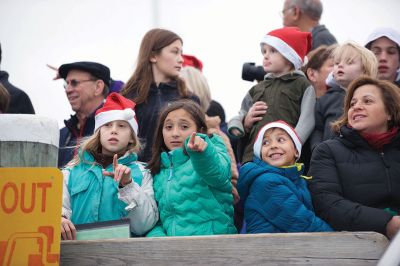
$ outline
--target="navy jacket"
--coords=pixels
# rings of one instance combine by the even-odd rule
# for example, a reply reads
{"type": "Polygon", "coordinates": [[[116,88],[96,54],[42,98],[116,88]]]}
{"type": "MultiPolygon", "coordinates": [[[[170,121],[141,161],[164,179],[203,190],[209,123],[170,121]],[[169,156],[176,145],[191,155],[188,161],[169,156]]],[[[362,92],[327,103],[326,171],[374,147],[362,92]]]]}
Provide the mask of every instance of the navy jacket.
{"type": "Polygon", "coordinates": [[[334,37],[324,25],[318,25],[314,27],[311,32],[312,36],[312,50],[316,49],[317,48],[322,45],[326,45],[328,46],[334,44],[338,43],[337,42],[336,38],[334,37]]]}
{"type": "Polygon", "coordinates": [[[78,130],[78,119],[76,115],[71,115],[71,118],[68,120],[64,120],[65,127],[60,130],[59,151],[58,158],[58,167],[61,168],[65,166],[73,157],[77,151],[77,145],[82,138],[90,136],[94,133],[95,121],[95,112],[104,104],[101,104],[87,119],[85,124],[78,130]]]}
{"type": "Polygon", "coordinates": [[[331,227],[315,215],[313,208],[310,194],[307,188],[306,181],[301,176],[303,169],[302,163],[283,168],[279,168],[271,166],[256,157],[252,161],[241,166],[239,179],[237,187],[241,198],[244,202],[245,219],[247,228],[247,233],[269,233],[292,232],[309,232],[332,231],[331,227]]]}
{"type": "Polygon", "coordinates": [[[33,106],[29,97],[24,91],[18,88],[11,84],[8,80],[9,75],[8,73],[4,71],[0,71],[0,83],[6,88],[9,93],[11,98],[10,101],[9,107],[6,113],[25,114],[35,114],[35,112],[33,106]]]}
{"type": "Polygon", "coordinates": [[[321,96],[316,102],[315,109],[315,127],[310,139],[311,149],[315,148],[318,144],[325,140],[329,139],[335,136],[331,129],[331,123],[339,118],[343,113],[344,100],[346,92],[344,89],[337,85],[330,88],[325,95],[321,96]]]}

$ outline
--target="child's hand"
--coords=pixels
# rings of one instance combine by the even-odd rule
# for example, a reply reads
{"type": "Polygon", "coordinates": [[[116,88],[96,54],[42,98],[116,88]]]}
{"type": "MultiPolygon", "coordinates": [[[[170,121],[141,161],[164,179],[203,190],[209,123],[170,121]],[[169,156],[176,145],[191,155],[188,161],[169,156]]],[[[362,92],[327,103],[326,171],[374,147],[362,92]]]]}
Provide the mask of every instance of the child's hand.
{"type": "Polygon", "coordinates": [[[68,219],[64,217],[61,217],[61,236],[63,240],[75,240],[76,238],[76,229],[73,223],[68,219]]]}
{"type": "Polygon", "coordinates": [[[250,132],[251,128],[255,122],[261,121],[263,116],[267,111],[268,107],[265,102],[259,101],[258,101],[253,104],[253,105],[249,110],[244,120],[244,127],[246,132],[250,132]]]}
{"type": "Polygon", "coordinates": [[[120,164],[118,164],[118,157],[116,153],[113,158],[113,172],[111,172],[103,171],[103,175],[109,176],[113,177],[115,181],[119,182],[119,187],[123,187],[132,182],[131,173],[131,169],[128,167],[124,165],[120,164]]]}
{"type": "Polygon", "coordinates": [[[198,152],[203,152],[207,147],[207,143],[201,137],[197,136],[196,137],[196,132],[193,132],[191,135],[187,146],[190,150],[198,152]]]}

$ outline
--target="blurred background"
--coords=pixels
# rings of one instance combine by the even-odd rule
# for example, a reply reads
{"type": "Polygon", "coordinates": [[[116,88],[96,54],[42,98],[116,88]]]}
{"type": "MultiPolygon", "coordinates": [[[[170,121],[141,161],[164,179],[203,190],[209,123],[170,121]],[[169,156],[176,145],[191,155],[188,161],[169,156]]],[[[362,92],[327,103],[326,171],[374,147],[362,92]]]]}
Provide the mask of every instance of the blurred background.
{"type": "MultiPolygon", "coordinates": [[[[213,98],[222,104],[229,119],[238,112],[242,98],[253,84],[241,79],[242,64],[246,62],[255,62],[258,66],[262,61],[259,43],[263,35],[272,30],[282,26],[282,20],[279,14],[283,7],[284,0],[249,0],[245,1],[227,0],[115,0],[37,0],[33,1],[13,0],[0,0],[0,41],[3,51],[1,69],[10,73],[10,82],[27,92],[31,99],[37,114],[56,119],[61,128],[64,119],[68,118],[72,111],[64,92],[62,80],[52,81],[55,74],[46,64],[55,66],[76,61],[94,61],[107,65],[111,70],[111,77],[125,82],[133,72],[141,39],[148,30],[155,27],[165,28],[174,31],[183,38],[184,44],[183,49],[185,54],[194,55],[204,63],[203,71],[209,82],[213,98]]],[[[364,44],[367,37],[376,27],[387,26],[400,31],[400,22],[399,18],[400,0],[322,0],[324,11],[320,22],[325,25],[340,43],[351,40],[364,44]]]]}

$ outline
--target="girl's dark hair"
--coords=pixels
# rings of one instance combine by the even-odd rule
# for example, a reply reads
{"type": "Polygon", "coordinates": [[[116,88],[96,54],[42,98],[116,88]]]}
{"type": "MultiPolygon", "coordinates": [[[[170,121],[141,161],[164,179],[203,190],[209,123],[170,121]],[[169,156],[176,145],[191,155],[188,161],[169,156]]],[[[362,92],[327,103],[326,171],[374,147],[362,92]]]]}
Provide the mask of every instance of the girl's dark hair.
{"type": "Polygon", "coordinates": [[[206,134],[207,130],[207,127],[204,113],[196,102],[186,99],[181,99],[183,100],[178,100],[165,107],[160,111],[160,115],[158,121],[155,133],[154,141],[152,149],[152,157],[148,164],[147,168],[151,171],[152,175],[158,174],[160,172],[161,164],[161,153],[164,151],[169,151],[165,144],[163,140],[163,129],[164,123],[169,113],[176,110],[181,109],[185,110],[191,117],[195,123],[197,128],[197,132],[206,134]]]}
{"type": "MultiPolygon", "coordinates": [[[[131,95],[135,95],[133,100],[138,104],[145,102],[147,98],[151,85],[154,81],[152,67],[152,63],[150,62],[150,58],[161,53],[162,49],[179,39],[183,43],[182,39],[176,34],[168,30],[155,28],[146,33],[142,40],[137,60],[137,66],[134,72],[123,88],[121,94],[131,99],[131,95]]],[[[175,77],[179,94],[183,97],[188,97],[188,91],[184,82],[181,78],[175,77]]]]}
{"type": "Polygon", "coordinates": [[[355,91],[360,87],[366,85],[373,85],[379,89],[381,93],[383,102],[387,113],[391,116],[391,120],[388,121],[388,128],[389,130],[395,127],[400,127],[400,95],[399,88],[391,82],[384,80],[380,80],[366,76],[362,76],[355,80],[350,83],[347,91],[344,103],[344,111],[341,117],[337,120],[332,123],[331,127],[334,132],[340,132],[341,127],[348,124],[348,112],[350,108],[351,101],[353,97],[355,91]]]}

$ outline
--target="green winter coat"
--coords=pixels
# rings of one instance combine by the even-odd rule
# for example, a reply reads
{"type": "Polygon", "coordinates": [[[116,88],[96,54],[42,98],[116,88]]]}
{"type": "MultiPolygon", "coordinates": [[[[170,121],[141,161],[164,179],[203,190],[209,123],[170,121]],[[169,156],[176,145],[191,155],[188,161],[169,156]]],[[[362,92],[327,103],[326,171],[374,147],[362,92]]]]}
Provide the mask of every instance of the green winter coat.
{"type": "Polygon", "coordinates": [[[195,152],[188,149],[186,139],[185,148],[176,149],[168,153],[164,151],[161,155],[161,168],[160,172],[154,176],[154,184],[155,198],[158,204],[160,215],[160,220],[156,226],[147,236],[184,236],[199,235],[232,234],[236,233],[233,220],[233,201],[230,170],[230,159],[223,141],[219,136],[215,135],[209,137],[203,134],[196,134],[205,140],[208,145],[204,152],[195,152]]]}

